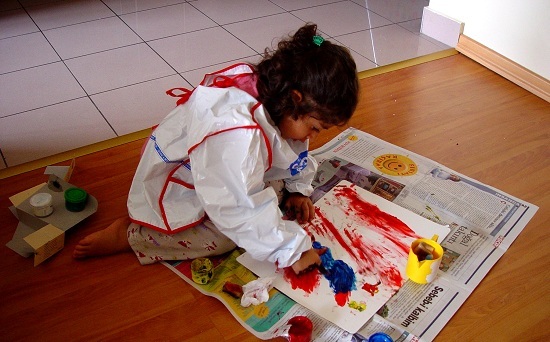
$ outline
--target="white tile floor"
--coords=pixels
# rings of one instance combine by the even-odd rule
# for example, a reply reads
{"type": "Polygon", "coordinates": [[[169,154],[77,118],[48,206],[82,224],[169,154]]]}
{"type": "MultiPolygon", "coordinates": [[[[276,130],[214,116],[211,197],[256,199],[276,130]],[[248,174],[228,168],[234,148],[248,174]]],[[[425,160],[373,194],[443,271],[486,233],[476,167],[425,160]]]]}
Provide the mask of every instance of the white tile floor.
{"type": "Polygon", "coordinates": [[[444,50],[448,47],[419,33],[423,6],[428,6],[429,0],[196,0],[77,0],[63,1],[41,0],[3,0],[0,5],[0,169],[5,168],[144,129],[156,124],[173,108],[175,100],[165,94],[165,90],[175,87],[191,87],[201,81],[204,73],[216,70],[236,61],[257,62],[265,47],[274,45],[279,37],[291,33],[306,22],[315,22],[325,37],[350,47],[360,71],[444,50]]]}

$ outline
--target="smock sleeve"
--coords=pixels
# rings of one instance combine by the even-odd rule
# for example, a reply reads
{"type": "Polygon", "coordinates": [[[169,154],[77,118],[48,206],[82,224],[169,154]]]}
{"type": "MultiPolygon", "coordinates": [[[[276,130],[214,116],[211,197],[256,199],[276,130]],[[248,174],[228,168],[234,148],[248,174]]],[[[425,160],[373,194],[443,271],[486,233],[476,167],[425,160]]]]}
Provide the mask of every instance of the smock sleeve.
{"type": "Polygon", "coordinates": [[[313,157],[308,154],[306,167],[303,169],[296,175],[290,178],[285,179],[285,187],[289,192],[294,193],[298,192],[305,196],[310,196],[313,192],[312,182],[315,176],[318,167],[318,163],[313,157]]]}
{"type": "Polygon", "coordinates": [[[281,211],[278,206],[277,196],[271,187],[265,188],[263,179],[266,168],[264,151],[262,149],[262,134],[258,128],[240,128],[213,135],[207,138],[190,153],[192,173],[196,192],[209,218],[220,231],[249,253],[255,260],[275,262],[281,267],[288,267],[300,258],[301,253],[311,248],[311,241],[308,235],[296,222],[283,220],[281,211]]]}

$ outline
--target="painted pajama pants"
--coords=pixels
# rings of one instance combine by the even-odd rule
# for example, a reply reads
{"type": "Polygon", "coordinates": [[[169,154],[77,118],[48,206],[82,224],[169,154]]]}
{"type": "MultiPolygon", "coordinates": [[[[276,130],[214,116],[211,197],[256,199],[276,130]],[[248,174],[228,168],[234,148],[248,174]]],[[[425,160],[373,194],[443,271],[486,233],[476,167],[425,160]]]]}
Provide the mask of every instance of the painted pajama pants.
{"type": "MultiPolygon", "coordinates": [[[[174,234],[167,234],[133,223],[128,226],[127,233],[129,243],[141,264],[145,265],[154,263],[165,260],[190,260],[201,257],[206,257],[220,255],[230,251],[237,247],[234,242],[221,233],[211,221],[207,219],[202,223],[196,226],[174,234]]],[[[277,194],[280,203],[283,197],[284,181],[267,182],[265,186],[272,186],[277,194]]]]}

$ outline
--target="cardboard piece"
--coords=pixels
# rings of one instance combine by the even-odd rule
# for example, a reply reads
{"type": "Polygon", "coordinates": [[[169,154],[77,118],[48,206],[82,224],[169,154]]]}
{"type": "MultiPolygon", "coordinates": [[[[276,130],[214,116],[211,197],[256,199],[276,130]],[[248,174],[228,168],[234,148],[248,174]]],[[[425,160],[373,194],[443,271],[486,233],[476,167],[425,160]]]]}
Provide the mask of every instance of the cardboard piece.
{"type": "Polygon", "coordinates": [[[37,193],[40,188],[44,186],[45,183],[43,183],[23,191],[17,194],[10,197],[9,198],[13,205],[17,207],[17,206],[36,193],[37,193]]]}
{"type": "Polygon", "coordinates": [[[65,207],[64,191],[74,186],[58,178],[57,178],[62,190],[62,191],[57,192],[50,189],[47,184],[43,185],[37,192],[43,192],[50,193],[52,196],[54,210],[52,214],[46,217],[39,218],[33,215],[32,207],[29,202],[30,197],[26,199],[17,206],[16,207],[19,220],[26,223],[37,219],[43,222],[42,227],[47,224],[51,224],[64,231],[66,231],[87,217],[94,213],[97,209],[97,200],[93,197],[89,195],[87,204],[83,211],[79,212],[70,212],[65,207]]]}
{"type": "Polygon", "coordinates": [[[47,166],[44,172],[44,174],[50,175],[54,175],[66,181],[67,182],[69,182],[71,176],[74,169],[75,163],[75,159],[72,159],[71,164],[68,166],[47,166]]]}
{"type": "Polygon", "coordinates": [[[64,245],[64,231],[61,230],[50,224],[49,224],[39,230],[32,233],[23,238],[35,251],[34,266],[36,266],[44,261],[62,249],[64,245]]]}
{"type": "Polygon", "coordinates": [[[47,183],[40,184],[10,197],[13,206],[9,209],[20,220],[12,239],[5,245],[25,258],[34,255],[34,265],[36,266],[44,261],[63,248],[64,244],[64,236],[66,231],[97,211],[98,201],[88,193],[88,200],[84,209],[79,212],[71,212],[65,208],[64,191],[74,186],[58,176],[69,177],[74,165],[74,160],[69,167],[48,168],[49,179],[47,183]],[[52,214],[46,217],[36,217],[28,200],[35,194],[40,192],[52,194],[53,208],[52,214]]]}
{"type": "Polygon", "coordinates": [[[23,257],[27,258],[34,255],[35,250],[23,239],[27,236],[37,231],[28,226],[21,222],[19,222],[16,230],[12,239],[5,245],[23,257]]]}

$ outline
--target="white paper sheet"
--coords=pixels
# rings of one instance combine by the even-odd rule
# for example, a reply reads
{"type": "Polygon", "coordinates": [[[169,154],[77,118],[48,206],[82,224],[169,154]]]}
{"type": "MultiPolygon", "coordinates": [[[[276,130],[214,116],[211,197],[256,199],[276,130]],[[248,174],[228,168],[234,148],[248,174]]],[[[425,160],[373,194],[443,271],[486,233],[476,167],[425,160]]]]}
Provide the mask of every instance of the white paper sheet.
{"type": "Polygon", "coordinates": [[[420,237],[431,238],[437,234],[440,242],[449,232],[449,227],[443,226],[428,220],[346,181],[342,181],[315,204],[316,210],[316,219],[303,227],[323,246],[328,247],[333,260],[342,260],[332,263],[327,254],[327,265],[338,266],[346,265],[352,268],[355,274],[354,288],[348,292],[339,292],[347,286],[336,286],[336,281],[345,281],[338,268],[328,269],[329,275],[315,271],[293,280],[291,270],[277,270],[273,264],[255,261],[246,252],[237,260],[261,277],[277,275],[273,285],[294,300],[349,332],[355,333],[375,314],[404,283],[407,279],[405,270],[408,256],[408,249],[413,240],[420,237]],[[301,289],[295,285],[306,283],[306,278],[309,282],[310,288],[301,289]]]}

